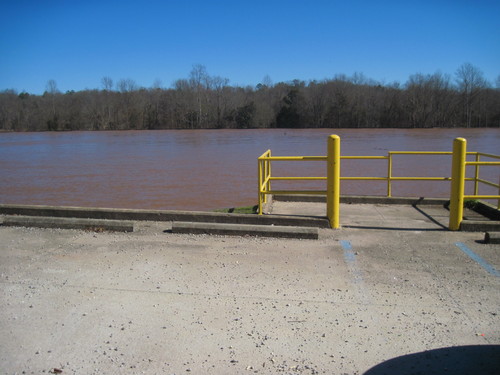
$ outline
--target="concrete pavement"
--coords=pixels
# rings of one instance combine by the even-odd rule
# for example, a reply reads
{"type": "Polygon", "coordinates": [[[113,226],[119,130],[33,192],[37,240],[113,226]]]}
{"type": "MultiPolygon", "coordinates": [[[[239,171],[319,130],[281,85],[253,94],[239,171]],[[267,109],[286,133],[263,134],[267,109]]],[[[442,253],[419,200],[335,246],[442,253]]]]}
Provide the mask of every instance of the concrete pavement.
{"type": "Polygon", "coordinates": [[[340,230],[319,229],[319,240],[307,240],[174,234],[170,232],[172,222],[136,221],[134,233],[99,233],[75,230],[0,227],[0,369],[3,374],[40,373],[85,374],[366,374],[496,374],[500,364],[500,278],[496,273],[500,268],[498,245],[484,244],[480,233],[450,232],[442,228],[439,210],[429,207],[423,212],[413,209],[386,206],[342,205],[344,221],[340,230]]]}

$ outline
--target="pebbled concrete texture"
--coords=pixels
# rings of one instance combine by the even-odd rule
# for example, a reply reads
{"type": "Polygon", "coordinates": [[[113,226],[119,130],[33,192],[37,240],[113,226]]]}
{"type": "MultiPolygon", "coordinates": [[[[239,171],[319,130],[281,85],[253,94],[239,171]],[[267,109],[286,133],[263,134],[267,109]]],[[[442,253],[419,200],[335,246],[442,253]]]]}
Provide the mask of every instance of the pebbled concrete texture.
{"type": "Polygon", "coordinates": [[[251,225],[207,223],[185,222],[174,222],[172,225],[172,233],[199,234],[209,234],[224,235],[243,236],[247,235],[254,236],[286,238],[309,239],[318,239],[318,228],[297,227],[287,226],[251,225]]]}
{"type": "Polygon", "coordinates": [[[67,218],[49,217],[27,216],[7,216],[3,218],[3,226],[22,226],[27,227],[50,228],[73,229],[78,229],[100,231],[105,230],[110,231],[133,232],[134,228],[133,222],[128,221],[89,219],[67,218]]]}
{"type": "Polygon", "coordinates": [[[363,221],[363,214],[353,215],[351,225],[338,230],[320,229],[318,241],[287,239],[171,234],[171,222],[137,222],[134,233],[99,233],[75,230],[0,227],[0,372],[6,374],[62,373],[67,374],[361,374],[496,374],[500,364],[500,278],[491,274],[457,247],[457,242],[468,247],[498,270],[500,266],[498,246],[483,243],[480,233],[448,232],[418,212],[407,222],[393,220],[390,210],[380,205],[370,223],[363,221]],[[465,358],[470,359],[469,366],[453,368],[465,358]]]}

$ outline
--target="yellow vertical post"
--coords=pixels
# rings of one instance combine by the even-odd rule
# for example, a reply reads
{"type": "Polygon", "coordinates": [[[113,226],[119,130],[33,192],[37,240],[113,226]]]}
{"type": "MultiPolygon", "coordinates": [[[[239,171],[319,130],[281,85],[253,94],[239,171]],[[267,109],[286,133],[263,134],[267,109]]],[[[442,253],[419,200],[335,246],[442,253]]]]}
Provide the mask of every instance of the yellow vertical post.
{"type": "MultiPolygon", "coordinates": [[[[474,188],[474,195],[478,195],[478,188],[479,170],[479,165],[475,165],[475,171],[474,188]]],[[[475,161],[478,162],[480,161],[480,157],[479,153],[476,153],[476,156],[475,161]]]]}
{"type": "Polygon", "coordinates": [[[392,187],[391,183],[392,173],[392,154],[390,151],[388,154],[388,168],[387,187],[387,197],[391,197],[392,195],[392,187]]]}
{"type": "Polygon", "coordinates": [[[466,140],[463,138],[456,138],[453,143],[452,172],[451,177],[450,208],[449,229],[454,231],[459,230],[463,215],[463,209],[465,178],[466,147],[466,140]]]}
{"type": "Polygon", "coordinates": [[[339,228],[340,224],[339,216],[340,206],[340,138],[336,135],[332,135],[328,138],[327,149],[327,215],[331,228],[339,228]]]}
{"type": "Polygon", "coordinates": [[[262,181],[263,173],[263,162],[259,157],[258,162],[258,214],[262,216],[263,210],[263,206],[264,202],[263,201],[262,187],[263,179],[262,181]]]}
{"type": "MultiPolygon", "coordinates": [[[[267,160],[266,176],[265,177],[267,181],[266,189],[269,191],[271,190],[271,179],[270,181],[271,175],[271,160],[267,160]]],[[[268,156],[271,157],[271,150],[269,150],[268,156]]],[[[267,201],[267,193],[266,195],[266,203],[267,201]]]]}
{"type": "MultiPolygon", "coordinates": [[[[497,207],[500,211],[500,199],[498,199],[497,206],[497,207]]],[[[500,196],[500,174],[499,177],[499,188],[498,193],[500,196]]]]}

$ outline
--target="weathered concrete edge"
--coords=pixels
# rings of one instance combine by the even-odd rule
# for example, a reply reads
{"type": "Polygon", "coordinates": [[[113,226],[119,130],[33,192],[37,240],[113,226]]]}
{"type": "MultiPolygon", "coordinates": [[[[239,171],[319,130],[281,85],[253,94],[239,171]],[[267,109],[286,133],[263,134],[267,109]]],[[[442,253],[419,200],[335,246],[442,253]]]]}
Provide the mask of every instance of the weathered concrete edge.
{"type": "Polygon", "coordinates": [[[313,239],[317,240],[319,236],[317,228],[310,228],[286,226],[247,225],[235,224],[205,223],[193,222],[174,222],[172,225],[172,233],[191,234],[229,235],[240,236],[247,235],[254,236],[304,239],[313,239]]]}
{"type": "Polygon", "coordinates": [[[496,244],[500,244],[500,232],[486,232],[484,241],[485,243],[496,244]]]}
{"type": "Polygon", "coordinates": [[[78,229],[91,230],[99,230],[123,232],[133,232],[134,228],[133,222],[112,220],[98,219],[67,218],[53,217],[27,216],[6,216],[3,220],[2,224],[5,226],[18,226],[44,228],[78,229]]]}
{"type": "MultiPolygon", "coordinates": [[[[444,198],[407,197],[393,197],[371,196],[340,196],[340,202],[348,204],[388,204],[411,205],[445,205],[450,201],[444,198]]],[[[318,195],[276,195],[271,198],[276,201],[299,202],[309,202],[326,203],[326,197],[318,195]]]]}
{"type": "Polygon", "coordinates": [[[460,230],[468,232],[479,232],[496,231],[500,231],[500,221],[485,221],[467,220],[463,220],[460,225],[460,230]]]}
{"type": "Polygon", "coordinates": [[[195,211],[158,210],[123,209],[105,208],[70,207],[66,206],[13,205],[0,204],[0,214],[11,215],[41,216],[75,218],[118,220],[151,221],[177,221],[240,224],[293,226],[329,228],[329,224],[326,217],[306,217],[275,215],[235,214],[226,213],[195,211]]]}

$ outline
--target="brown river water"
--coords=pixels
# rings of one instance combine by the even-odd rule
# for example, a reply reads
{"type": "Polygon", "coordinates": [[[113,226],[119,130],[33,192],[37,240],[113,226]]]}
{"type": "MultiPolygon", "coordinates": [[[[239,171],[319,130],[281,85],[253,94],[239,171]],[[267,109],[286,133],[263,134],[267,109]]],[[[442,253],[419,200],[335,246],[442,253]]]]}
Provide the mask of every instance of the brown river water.
{"type": "MultiPolygon", "coordinates": [[[[0,133],[0,203],[121,208],[203,210],[257,204],[257,157],[270,148],[274,156],[313,156],[326,155],[327,135],[336,134],[341,137],[341,155],[387,155],[387,151],[451,151],[454,137],[463,137],[467,139],[468,150],[500,154],[500,129],[278,129],[260,130],[192,130],[32,133],[0,133]]],[[[451,156],[421,156],[417,157],[397,156],[394,161],[393,176],[450,176],[451,156]]],[[[449,182],[393,182],[393,196],[449,197],[449,182]]],[[[273,176],[325,176],[326,163],[315,161],[298,162],[273,162],[273,176]]],[[[387,176],[387,161],[356,161],[344,160],[341,165],[341,175],[346,176],[387,176]]],[[[386,182],[342,181],[341,194],[370,195],[386,195],[386,182]]],[[[310,182],[292,185],[275,184],[273,188],[325,189],[325,182],[310,182]]],[[[482,167],[481,176],[498,183],[499,167],[482,167]]],[[[480,194],[498,194],[493,187],[480,190],[480,194]]]]}

